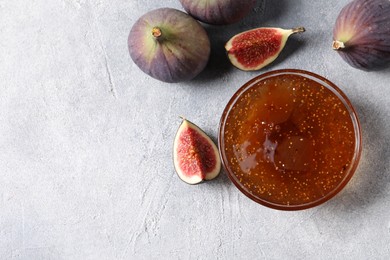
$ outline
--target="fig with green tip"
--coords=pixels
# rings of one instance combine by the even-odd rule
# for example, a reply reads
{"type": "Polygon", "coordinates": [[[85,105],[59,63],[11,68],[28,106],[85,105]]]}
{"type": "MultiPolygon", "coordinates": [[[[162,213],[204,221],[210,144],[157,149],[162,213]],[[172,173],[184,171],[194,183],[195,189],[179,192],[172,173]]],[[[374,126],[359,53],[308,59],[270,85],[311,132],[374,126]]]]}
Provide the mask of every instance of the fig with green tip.
{"type": "Polygon", "coordinates": [[[166,82],[177,82],[189,80],[198,75],[206,67],[210,54],[210,42],[206,32],[200,23],[184,12],[170,8],[161,8],[149,12],[138,19],[131,29],[128,39],[128,44],[130,55],[135,64],[145,73],[159,80],[166,82]]]}
{"type": "Polygon", "coordinates": [[[173,152],[175,170],[181,180],[189,184],[197,184],[205,180],[211,180],[217,177],[221,169],[221,162],[217,148],[215,144],[206,133],[197,126],[184,118],[175,136],[173,152]]]}
{"type": "Polygon", "coordinates": [[[341,57],[350,65],[359,69],[369,71],[382,69],[390,65],[390,0],[354,0],[345,6],[341,11],[336,21],[333,32],[333,49],[337,50],[341,57]]]}
{"type": "Polygon", "coordinates": [[[209,24],[220,25],[229,24],[237,22],[246,16],[254,7],[256,3],[256,0],[180,0],[183,7],[189,14],[198,20],[209,24]]]}
{"type": "Polygon", "coordinates": [[[267,28],[258,28],[243,32],[234,36],[226,43],[225,47],[229,59],[234,66],[245,71],[249,71],[258,70],[266,66],[275,60],[283,49],[290,35],[306,31],[303,27],[299,27],[287,30],[279,28],[267,28]]]}

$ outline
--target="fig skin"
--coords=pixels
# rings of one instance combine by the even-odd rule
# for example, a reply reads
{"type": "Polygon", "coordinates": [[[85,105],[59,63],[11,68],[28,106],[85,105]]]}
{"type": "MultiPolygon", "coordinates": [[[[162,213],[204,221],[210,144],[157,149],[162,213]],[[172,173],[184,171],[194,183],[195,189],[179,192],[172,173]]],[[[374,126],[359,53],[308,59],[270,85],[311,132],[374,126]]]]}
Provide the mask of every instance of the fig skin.
{"type": "Polygon", "coordinates": [[[299,27],[291,29],[273,28],[262,27],[243,32],[238,34],[233,37],[224,45],[229,59],[232,64],[239,69],[245,71],[255,71],[263,68],[274,61],[279,55],[283,49],[289,37],[293,34],[305,32],[305,27],[299,27]]]}
{"type": "Polygon", "coordinates": [[[133,26],[129,34],[128,41],[128,46],[130,55],[135,64],[145,73],[160,81],[172,83],[189,80],[198,75],[206,67],[210,54],[210,42],[206,32],[200,23],[184,12],[170,8],[160,8],[149,12],[139,18],[133,26]]]}
{"type": "Polygon", "coordinates": [[[333,31],[333,49],[337,50],[341,57],[350,65],[358,69],[369,71],[382,69],[390,65],[390,0],[354,0],[345,6],[341,11],[336,21],[333,31]]]}
{"type": "Polygon", "coordinates": [[[176,134],[173,149],[173,158],[175,170],[181,180],[188,184],[198,184],[206,180],[211,180],[215,178],[219,175],[221,168],[221,162],[217,146],[215,144],[211,139],[203,130],[193,123],[182,117],[183,120],[176,134]]]}
{"type": "Polygon", "coordinates": [[[237,22],[246,16],[254,7],[256,3],[256,0],[180,0],[183,7],[186,11],[188,13],[195,18],[205,23],[216,25],[222,25],[231,24],[237,22]]]}

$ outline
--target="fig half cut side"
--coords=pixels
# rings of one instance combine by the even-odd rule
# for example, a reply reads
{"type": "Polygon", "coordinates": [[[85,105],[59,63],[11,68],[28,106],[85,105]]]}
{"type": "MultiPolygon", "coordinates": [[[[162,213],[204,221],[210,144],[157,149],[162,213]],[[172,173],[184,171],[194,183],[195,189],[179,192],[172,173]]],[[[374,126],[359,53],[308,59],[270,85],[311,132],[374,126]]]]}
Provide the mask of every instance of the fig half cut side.
{"type": "Polygon", "coordinates": [[[283,49],[290,35],[306,31],[304,27],[299,27],[291,29],[271,28],[264,27],[262,28],[258,28],[243,32],[234,36],[226,43],[225,47],[229,59],[233,65],[239,69],[246,71],[251,71],[258,70],[266,66],[275,60],[283,49]]]}
{"type": "Polygon", "coordinates": [[[197,126],[184,118],[176,134],[174,142],[174,149],[173,153],[174,161],[174,165],[176,172],[180,178],[180,179],[189,184],[197,184],[205,180],[211,180],[218,176],[221,168],[221,162],[217,148],[215,144],[206,133],[197,126]]]}

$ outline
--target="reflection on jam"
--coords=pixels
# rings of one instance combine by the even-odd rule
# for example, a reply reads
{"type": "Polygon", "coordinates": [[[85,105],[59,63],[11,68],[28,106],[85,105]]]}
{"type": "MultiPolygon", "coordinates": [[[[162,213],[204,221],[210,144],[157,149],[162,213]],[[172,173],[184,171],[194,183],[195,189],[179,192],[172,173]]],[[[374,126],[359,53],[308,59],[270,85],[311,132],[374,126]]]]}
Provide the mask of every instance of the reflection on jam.
{"type": "Polygon", "coordinates": [[[228,166],[232,171],[239,182],[254,195],[271,202],[283,205],[295,205],[317,200],[324,196],[338,185],[347,174],[355,151],[355,136],[353,123],[347,108],[337,96],[319,83],[298,75],[283,75],[283,77],[272,77],[258,83],[240,96],[230,111],[225,123],[225,152],[230,161],[228,166]]]}

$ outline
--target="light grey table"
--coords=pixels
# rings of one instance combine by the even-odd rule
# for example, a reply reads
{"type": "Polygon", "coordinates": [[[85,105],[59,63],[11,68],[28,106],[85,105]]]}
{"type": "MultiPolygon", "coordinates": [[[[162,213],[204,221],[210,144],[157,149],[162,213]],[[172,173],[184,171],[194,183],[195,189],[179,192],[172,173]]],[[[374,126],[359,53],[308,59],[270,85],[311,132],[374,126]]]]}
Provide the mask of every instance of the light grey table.
{"type": "Polygon", "coordinates": [[[349,1],[274,0],[259,4],[247,19],[235,25],[208,28],[213,46],[211,60],[206,70],[193,81],[177,84],[164,84],[145,75],[132,63],[127,50],[128,31],[139,16],[157,7],[181,8],[179,1],[135,0],[0,0],[0,259],[331,259],[390,259],[390,121],[390,70],[367,73],[348,66],[331,48],[332,28],[339,11],[349,1]],[[309,210],[293,212],[276,211],[256,204],[241,194],[222,172],[217,180],[196,186],[189,186],[180,181],[174,171],[172,160],[172,142],[182,114],[196,123],[216,140],[220,114],[231,96],[244,82],[263,72],[282,68],[293,68],[309,70],[325,76],[344,90],[356,108],[362,125],[364,148],[360,167],[346,189],[329,202],[309,210]],[[260,26],[289,27],[304,25],[308,32],[291,38],[284,52],[274,64],[259,72],[246,73],[232,68],[224,54],[224,42],[240,31],[260,26]]]}

